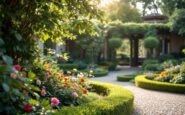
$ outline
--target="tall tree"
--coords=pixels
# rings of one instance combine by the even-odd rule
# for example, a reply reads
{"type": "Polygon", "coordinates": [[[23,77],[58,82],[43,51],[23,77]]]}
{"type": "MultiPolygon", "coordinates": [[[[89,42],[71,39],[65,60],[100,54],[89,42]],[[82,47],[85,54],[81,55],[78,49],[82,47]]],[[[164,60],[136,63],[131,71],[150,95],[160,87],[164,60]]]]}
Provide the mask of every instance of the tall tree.
{"type": "Polygon", "coordinates": [[[121,20],[123,22],[140,22],[141,20],[141,16],[137,9],[132,5],[131,4],[129,0],[113,0],[115,1],[105,7],[104,10],[112,20],[121,20]]]}
{"type": "Polygon", "coordinates": [[[25,59],[29,59],[34,56],[34,53],[37,48],[35,48],[36,41],[40,40],[44,41],[50,38],[52,41],[59,42],[64,40],[60,38],[69,38],[73,39],[76,36],[70,31],[77,30],[81,33],[88,33],[93,34],[92,24],[90,20],[94,18],[102,19],[102,13],[97,7],[97,3],[92,0],[0,0],[0,38],[4,43],[4,48],[3,52],[11,56],[17,61],[25,59]]]}

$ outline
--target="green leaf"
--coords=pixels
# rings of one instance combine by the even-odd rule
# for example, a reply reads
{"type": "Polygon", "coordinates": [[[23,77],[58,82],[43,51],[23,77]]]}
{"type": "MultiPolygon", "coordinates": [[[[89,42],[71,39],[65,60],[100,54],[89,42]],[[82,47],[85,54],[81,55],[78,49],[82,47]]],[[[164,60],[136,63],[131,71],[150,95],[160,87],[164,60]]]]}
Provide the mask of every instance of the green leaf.
{"type": "Polygon", "coordinates": [[[3,89],[7,92],[11,89],[9,87],[6,83],[2,83],[2,85],[3,89]]]}
{"type": "Polygon", "coordinates": [[[29,71],[28,73],[28,77],[33,80],[36,78],[35,72],[34,74],[32,71],[29,71]]]}
{"type": "Polygon", "coordinates": [[[4,45],[4,40],[3,42],[2,38],[0,38],[0,46],[4,45]]]}
{"type": "Polygon", "coordinates": [[[12,65],[13,63],[13,59],[10,57],[6,55],[3,55],[2,58],[5,63],[9,65],[12,65]]]}
{"type": "Polygon", "coordinates": [[[37,100],[31,99],[29,100],[29,104],[34,105],[38,105],[39,103],[37,100]]]}
{"type": "Polygon", "coordinates": [[[15,33],[15,37],[16,37],[18,41],[22,40],[22,36],[18,33],[15,33]]]}

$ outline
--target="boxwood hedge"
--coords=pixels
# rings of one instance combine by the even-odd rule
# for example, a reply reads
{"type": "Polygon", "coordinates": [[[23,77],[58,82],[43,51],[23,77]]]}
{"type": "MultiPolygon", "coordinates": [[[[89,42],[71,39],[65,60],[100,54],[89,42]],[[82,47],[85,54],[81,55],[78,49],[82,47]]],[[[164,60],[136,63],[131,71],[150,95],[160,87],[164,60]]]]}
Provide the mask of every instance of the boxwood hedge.
{"type": "Polygon", "coordinates": [[[132,75],[118,75],[117,77],[117,81],[129,81],[135,78],[136,75],[134,74],[132,75]]]}
{"type": "Polygon", "coordinates": [[[96,115],[131,115],[133,110],[133,103],[134,97],[132,93],[128,90],[122,87],[114,85],[103,83],[93,82],[92,85],[96,92],[100,94],[106,95],[103,99],[99,99],[88,103],[83,104],[79,106],[64,107],[57,112],[56,114],[59,115],[96,115]]]}
{"type": "Polygon", "coordinates": [[[65,64],[60,64],[60,68],[64,70],[71,70],[75,68],[77,69],[79,66],[78,64],[72,64],[69,63],[65,64]]]}
{"type": "Polygon", "coordinates": [[[93,74],[95,77],[99,77],[103,76],[108,75],[109,71],[107,70],[102,70],[100,71],[94,71],[93,74]]]}
{"type": "Polygon", "coordinates": [[[164,91],[178,93],[185,93],[185,84],[175,84],[164,82],[155,81],[147,79],[146,79],[144,75],[140,75],[142,76],[138,76],[135,78],[135,82],[136,86],[143,88],[155,90],[164,91]]]}

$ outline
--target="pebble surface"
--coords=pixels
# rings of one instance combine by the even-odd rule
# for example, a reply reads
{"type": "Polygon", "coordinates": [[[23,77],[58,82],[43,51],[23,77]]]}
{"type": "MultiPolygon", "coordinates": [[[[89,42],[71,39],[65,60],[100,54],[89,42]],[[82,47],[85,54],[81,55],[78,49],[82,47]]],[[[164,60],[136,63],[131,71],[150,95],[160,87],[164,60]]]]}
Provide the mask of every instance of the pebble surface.
{"type": "Polygon", "coordinates": [[[120,82],[116,81],[116,76],[118,75],[125,74],[129,74],[138,72],[140,70],[137,68],[121,67],[121,70],[117,71],[110,72],[109,75],[103,77],[91,78],[92,81],[97,81],[109,83],[119,85],[124,87],[128,89],[134,93],[134,110],[133,115],[185,115],[185,94],[178,94],[165,92],[149,90],[136,87],[133,83],[127,82],[120,82]]]}

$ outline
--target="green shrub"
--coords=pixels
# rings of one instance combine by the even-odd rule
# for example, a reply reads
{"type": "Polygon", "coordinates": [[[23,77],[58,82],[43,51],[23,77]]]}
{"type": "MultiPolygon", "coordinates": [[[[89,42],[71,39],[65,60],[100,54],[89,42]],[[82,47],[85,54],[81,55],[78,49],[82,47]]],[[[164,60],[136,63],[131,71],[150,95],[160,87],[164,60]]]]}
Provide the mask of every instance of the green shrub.
{"type": "Polygon", "coordinates": [[[107,96],[106,96],[102,99],[97,100],[87,103],[83,104],[79,106],[64,107],[60,110],[57,113],[57,115],[95,115],[131,115],[133,110],[133,100],[134,98],[132,93],[126,89],[125,89],[122,87],[114,85],[102,83],[93,82],[92,84],[95,91],[99,90],[99,93],[104,92],[104,90],[108,90],[109,91],[107,96]],[[102,88],[103,86],[105,88],[102,88]],[[102,89],[102,92],[101,90],[102,89]]]}
{"type": "Polygon", "coordinates": [[[174,56],[171,54],[164,54],[160,55],[158,59],[160,63],[161,62],[165,62],[163,61],[174,59],[174,56]]]}
{"type": "Polygon", "coordinates": [[[82,61],[77,61],[74,63],[78,65],[78,69],[83,70],[81,69],[86,69],[88,65],[88,64],[82,61]]]}
{"type": "Polygon", "coordinates": [[[61,69],[66,70],[71,70],[75,68],[78,68],[80,66],[77,64],[72,64],[66,63],[68,64],[61,64],[60,67],[61,69]]]}
{"type": "Polygon", "coordinates": [[[164,91],[178,93],[185,93],[185,84],[175,84],[164,82],[160,82],[147,79],[146,79],[144,75],[142,76],[137,76],[135,79],[136,86],[143,88],[155,90],[164,91]]]}
{"type": "Polygon", "coordinates": [[[158,60],[154,59],[148,59],[144,60],[144,61],[142,65],[142,69],[145,70],[153,71],[157,71],[161,68],[160,67],[158,60]]]}
{"type": "Polygon", "coordinates": [[[132,74],[134,75],[118,75],[117,77],[117,81],[129,81],[134,79],[136,75],[137,74],[132,74]]]}
{"type": "Polygon", "coordinates": [[[108,75],[109,71],[105,69],[97,68],[98,69],[94,69],[92,75],[96,76],[94,77],[99,77],[103,76],[108,75]]]}
{"type": "Polygon", "coordinates": [[[116,70],[117,64],[118,63],[108,63],[109,68],[107,69],[112,70],[116,70]]]}
{"type": "Polygon", "coordinates": [[[160,64],[149,64],[145,66],[144,69],[146,71],[158,71],[162,70],[162,66],[161,68],[160,64]]]}

